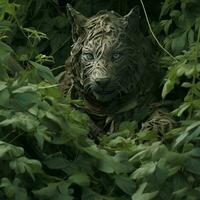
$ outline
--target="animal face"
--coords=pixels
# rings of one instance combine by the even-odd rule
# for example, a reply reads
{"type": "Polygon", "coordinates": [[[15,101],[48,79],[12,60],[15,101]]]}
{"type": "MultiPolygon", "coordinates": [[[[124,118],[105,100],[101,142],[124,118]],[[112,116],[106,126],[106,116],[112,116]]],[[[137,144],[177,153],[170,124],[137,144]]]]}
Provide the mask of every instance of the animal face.
{"type": "Polygon", "coordinates": [[[123,85],[127,85],[131,80],[127,80],[134,76],[127,76],[127,71],[132,72],[135,70],[129,66],[128,63],[129,59],[131,62],[131,55],[134,53],[128,48],[129,46],[124,39],[125,35],[118,35],[117,29],[112,32],[104,33],[95,38],[91,38],[92,33],[89,33],[88,36],[84,42],[80,58],[83,71],[83,80],[84,89],[88,92],[93,94],[97,100],[102,101],[108,101],[121,93],[122,91],[125,92],[123,85]]]}
{"type": "Polygon", "coordinates": [[[72,31],[74,43],[72,51],[72,59],[75,75],[79,77],[79,85],[81,85],[85,94],[93,96],[97,101],[104,102],[111,102],[119,96],[120,97],[131,92],[138,92],[141,88],[143,84],[142,81],[144,75],[148,69],[146,70],[147,61],[151,56],[149,53],[149,43],[148,43],[139,29],[139,14],[138,9],[134,9],[127,15],[123,17],[112,11],[109,12],[103,11],[88,19],[70,7],[69,8],[69,13],[72,20],[72,31]]]}

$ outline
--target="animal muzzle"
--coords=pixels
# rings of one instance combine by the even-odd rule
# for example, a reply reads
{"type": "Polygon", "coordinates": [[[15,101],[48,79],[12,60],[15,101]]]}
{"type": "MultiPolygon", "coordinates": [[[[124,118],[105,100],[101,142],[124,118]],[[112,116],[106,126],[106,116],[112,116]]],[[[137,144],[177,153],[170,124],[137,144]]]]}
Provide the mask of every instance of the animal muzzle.
{"type": "Polygon", "coordinates": [[[111,79],[106,77],[104,78],[96,78],[94,81],[95,85],[97,90],[102,90],[106,89],[109,84],[110,86],[111,80],[111,79]]]}
{"type": "Polygon", "coordinates": [[[102,101],[103,102],[112,100],[112,96],[113,98],[117,92],[116,88],[112,82],[112,79],[107,77],[102,77],[104,78],[95,78],[92,84],[91,91],[92,93],[98,101],[102,101]]]}

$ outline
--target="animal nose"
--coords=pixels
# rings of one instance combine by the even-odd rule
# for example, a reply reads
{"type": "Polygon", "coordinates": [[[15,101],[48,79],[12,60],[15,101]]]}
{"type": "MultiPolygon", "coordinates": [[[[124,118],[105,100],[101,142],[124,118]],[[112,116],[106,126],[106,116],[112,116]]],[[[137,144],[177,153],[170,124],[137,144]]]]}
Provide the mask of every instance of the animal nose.
{"type": "Polygon", "coordinates": [[[104,78],[97,78],[96,77],[95,82],[97,85],[98,86],[102,88],[106,87],[109,83],[110,82],[110,78],[106,78],[108,77],[104,78]]]}

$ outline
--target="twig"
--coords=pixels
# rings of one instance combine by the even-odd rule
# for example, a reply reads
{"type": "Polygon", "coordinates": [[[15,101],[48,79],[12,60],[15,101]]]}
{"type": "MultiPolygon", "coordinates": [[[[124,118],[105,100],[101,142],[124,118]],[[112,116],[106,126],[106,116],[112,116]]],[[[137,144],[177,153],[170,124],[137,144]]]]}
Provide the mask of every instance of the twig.
{"type": "Polygon", "coordinates": [[[143,0],[140,0],[140,2],[142,6],[145,16],[149,29],[153,37],[157,43],[160,48],[174,60],[177,61],[177,60],[170,52],[166,50],[158,40],[153,31],[151,27],[147,13],[144,5],[143,0]]]}

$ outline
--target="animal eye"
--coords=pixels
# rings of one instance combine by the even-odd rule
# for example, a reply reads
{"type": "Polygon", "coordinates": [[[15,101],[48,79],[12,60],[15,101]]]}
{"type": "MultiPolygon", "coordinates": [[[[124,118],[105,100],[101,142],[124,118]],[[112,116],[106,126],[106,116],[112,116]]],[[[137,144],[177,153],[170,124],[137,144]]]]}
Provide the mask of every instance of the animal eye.
{"type": "Polygon", "coordinates": [[[121,56],[121,54],[119,53],[113,53],[112,55],[112,59],[113,61],[118,60],[121,56]]]}
{"type": "Polygon", "coordinates": [[[93,54],[91,53],[83,53],[82,57],[83,55],[83,59],[84,58],[89,61],[93,60],[94,58],[93,54]]]}

